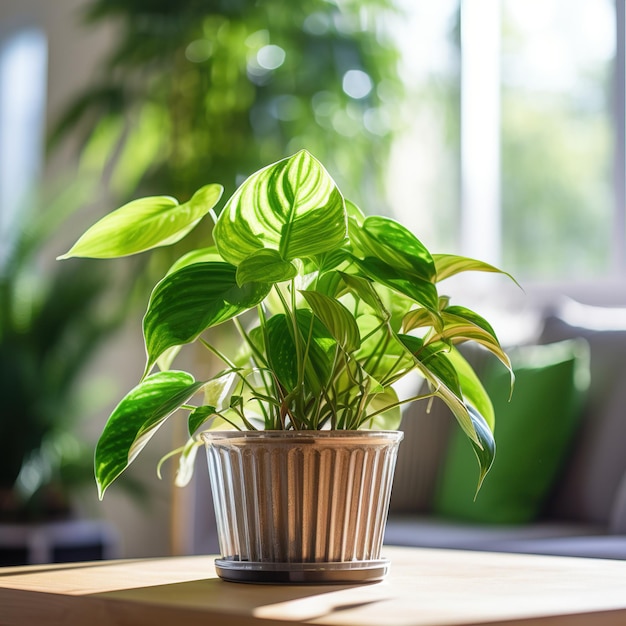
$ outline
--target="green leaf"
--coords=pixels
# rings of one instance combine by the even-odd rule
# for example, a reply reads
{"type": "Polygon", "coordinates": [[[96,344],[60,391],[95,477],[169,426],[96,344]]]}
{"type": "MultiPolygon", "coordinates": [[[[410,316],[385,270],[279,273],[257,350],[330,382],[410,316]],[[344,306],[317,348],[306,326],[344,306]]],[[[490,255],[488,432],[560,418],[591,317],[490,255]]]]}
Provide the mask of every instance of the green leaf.
{"type": "Polygon", "coordinates": [[[176,345],[178,346],[173,346],[162,353],[156,361],[157,366],[161,371],[165,371],[170,370],[173,362],[178,355],[180,351],[182,346],[176,345]]]}
{"type": "Polygon", "coordinates": [[[483,346],[493,354],[507,367],[513,380],[512,366],[509,358],[500,345],[495,333],[487,321],[479,315],[460,307],[450,307],[440,313],[444,323],[444,328],[430,339],[434,341],[442,340],[457,343],[464,341],[473,341],[483,346]],[[453,314],[448,311],[456,309],[459,314],[453,314]]]}
{"type": "Polygon", "coordinates": [[[171,371],[173,372],[160,372],[148,377],[126,395],[110,416],[97,444],[95,455],[95,473],[100,499],[109,485],[128,467],[167,418],[198,391],[204,383],[195,381],[191,375],[185,372],[171,371]]]}
{"type": "Polygon", "coordinates": [[[448,360],[451,362],[455,369],[458,377],[464,399],[477,409],[492,431],[495,429],[495,416],[493,406],[490,398],[473,368],[456,348],[452,348],[447,355],[448,360]]]}
{"type": "Polygon", "coordinates": [[[447,306],[441,310],[447,314],[462,318],[470,322],[476,326],[483,329],[493,337],[497,341],[496,333],[490,323],[483,317],[477,313],[465,307],[454,305],[456,306],[447,306]]]}
{"type": "Polygon", "coordinates": [[[438,282],[459,273],[467,271],[477,271],[503,274],[510,278],[518,287],[521,287],[514,277],[508,273],[501,270],[494,266],[476,259],[461,256],[446,254],[434,254],[433,259],[435,263],[436,271],[436,280],[438,282]]]}
{"type": "MultiPolygon", "coordinates": [[[[420,343],[413,342],[411,351],[415,357],[419,360],[422,365],[428,368],[430,374],[434,375],[440,383],[445,384],[458,398],[462,400],[462,392],[456,369],[448,357],[451,350],[450,346],[442,342],[426,344],[421,340],[411,337],[412,340],[417,339],[420,343]],[[415,346],[419,346],[416,351],[415,346]]],[[[407,341],[408,337],[402,334],[400,338],[404,345],[408,347],[407,341]]]]}
{"type": "Polygon", "coordinates": [[[211,380],[207,382],[204,388],[204,400],[205,404],[213,406],[218,412],[230,405],[230,397],[234,391],[239,378],[237,371],[227,370],[215,376],[211,380]]]}
{"type": "Polygon", "coordinates": [[[383,392],[374,395],[368,407],[367,413],[370,414],[384,409],[391,406],[392,407],[373,417],[366,420],[364,425],[369,429],[376,430],[397,430],[400,426],[402,418],[402,414],[397,394],[392,387],[387,387],[383,392]]]}
{"type": "Polygon", "coordinates": [[[318,276],[317,280],[315,284],[315,289],[318,293],[322,293],[333,299],[337,299],[346,288],[341,275],[338,271],[332,271],[332,270],[318,276]]]}
{"type": "Polygon", "coordinates": [[[495,457],[496,449],[495,440],[492,432],[482,415],[469,404],[468,410],[478,441],[478,443],[471,438],[469,438],[478,461],[480,470],[476,493],[479,491],[485,477],[492,465],[495,457]]]}
{"type": "Polygon", "coordinates": [[[233,395],[230,397],[229,408],[233,408],[242,407],[244,401],[243,396],[239,395],[233,395]]]}
{"type": "MultiPolygon", "coordinates": [[[[316,256],[314,260],[315,261],[314,268],[318,270],[321,274],[328,272],[347,262],[351,262],[351,255],[347,250],[343,249],[329,251],[316,256]]],[[[309,268],[307,266],[305,270],[306,272],[309,268]]]]}
{"type": "Polygon", "coordinates": [[[236,281],[236,268],[228,263],[218,262],[203,262],[187,266],[165,277],[154,289],[143,322],[144,334],[148,359],[145,373],[148,373],[160,355],[172,346],[187,344],[196,339],[204,330],[230,319],[255,306],[269,294],[270,285],[262,283],[248,283],[240,287],[236,281]]]}
{"type": "Polygon", "coordinates": [[[358,276],[356,276],[342,272],[338,272],[349,290],[370,307],[379,318],[386,321],[390,319],[391,315],[384,305],[379,295],[373,287],[371,280],[358,276]]]}
{"type": "Polygon", "coordinates": [[[305,290],[300,292],[302,294],[314,313],[337,341],[347,352],[352,352],[356,350],[360,347],[360,342],[359,329],[356,320],[347,308],[339,302],[321,293],[305,290]]]}
{"type": "Polygon", "coordinates": [[[244,259],[238,266],[236,276],[237,282],[240,286],[249,282],[260,282],[273,283],[286,281],[296,276],[298,272],[297,268],[289,261],[285,261],[276,250],[268,249],[261,249],[253,253],[244,259]]]}
{"type": "Polygon", "coordinates": [[[220,185],[213,184],[200,188],[188,202],[181,205],[173,198],[164,196],[142,198],[131,202],[105,216],[83,234],[69,252],[58,258],[63,259],[73,257],[109,258],[126,256],[143,252],[150,249],[175,243],[189,233],[220,199],[223,189],[220,185]]]}
{"type": "Polygon", "coordinates": [[[216,246],[209,246],[209,247],[197,249],[191,251],[185,254],[172,264],[167,273],[170,274],[189,265],[201,262],[213,261],[224,262],[221,256],[217,250],[216,246]]]}
{"type": "Polygon", "coordinates": [[[408,332],[413,329],[433,326],[433,320],[431,312],[423,308],[418,308],[410,311],[404,316],[402,323],[402,328],[404,332],[408,332]]]}
{"type": "MultiPolygon", "coordinates": [[[[298,382],[298,365],[293,335],[293,330],[284,314],[276,314],[267,320],[266,330],[268,345],[265,347],[271,369],[284,389],[290,392],[295,388],[298,382]]],[[[259,337],[263,336],[258,332],[259,337]]]]}
{"type": "Polygon", "coordinates": [[[303,342],[310,341],[304,371],[304,381],[312,392],[317,394],[327,383],[331,375],[333,362],[337,343],[325,326],[309,311],[304,309],[297,309],[296,314],[297,323],[303,342]]]}
{"type": "MultiPolygon", "coordinates": [[[[391,316],[389,320],[390,325],[395,332],[400,332],[402,325],[402,321],[407,312],[415,307],[415,302],[410,298],[401,294],[394,290],[382,285],[376,285],[376,291],[385,309],[389,312],[391,316]]],[[[431,316],[431,325],[435,324],[440,324],[440,318],[431,316]]]]}
{"type": "Polygon", "coordinates": [[[349,219],[354,220],[357,225],[361,226],[363,223],[366,217],[362,210],[354,203],[346,198],[345,201],[346,209],[349,219]]]}
{"type": "Polygon", "coordinates": [[[355,263],[366,276],[410,298],[433,313],[434,317],[438,318],[438,294],[435,285],[431,282],[408,272],[395,268],[375,257],[367,257],[363,259],[355,259],[355,263]]]}
{"type": "Polygon", "coordinates": [[[446,345],[441,343],[437,345],[424,345],[421,339],[407,335],[401,335],[400,340],[414,356],[419,369],[437,396],[441,397],[451,410],[472,445],[478,461],[480,470],[477,492],[493,462],[495,455],[495,441],[487,419],[479,412],[478,407],[487,407],[487,418],[493,422],[493,409],[490,401],[470,367],[463,364],[459,353],[454,350],[445,352],[446,345]],[[468,398],[475,402],[475,406],[465,400],[464,392],[468,393],[468,398]]]}
{"type": "Polygon", "coordinates": [[[408,335],[398,335],[399,339],[413,356],[416,366],[428,382],[435,394],[442,398],[451,410],[465,433],[473,442],[478,442],[478,437],[474,430],[473,423],[463,399],[461,387],[455,368],[446,356],[445,352],[451,349],[444,343],[424,345],[422,339],[408,335]]]}
{"type": "MultiPolygon", "coordinates": [[[[435,326],[440,329],[442,328],[442,322],[441,317],[434,319],[431,312],[423,308],[417,308],[409,311],[404,314],[401,326],[404,332],[408,332],[414,329],[435,326]]],[[[445,296],[440,296],[439,299],[438,307],[440,311],[448,306],[449,297],[445,296]]]]}
{"type": "Polygon", "coordinates": [[[434,281],[436,274],[435,265],[430,253],[424,245],[406,228],[396,221],[389,218],[378,216],[369,216],[364,220],[362,228],[367,238],[369,256],[373,255],[394,268],[401,269],[426,281],[434,281]]]}
{"type": "MultiPolygon", "coordinates": [[[[314,393],[318,393],[328,380],[331,374],[334,351],[336,342],[322,323],[307,310],[296,310],[296,316],[302,349],[310,334],[311,339],[304,371],[304,381],[314,393]]],[[[298,383],[298,365],[296,347],[294,341],[294,331],[291,321],[283,314],[277,314],[268,319],[267,326],[268,345],[266,349],[271,367],[283,387],[289,392],[293,391],[298,383]]]]}
{"type": "Polygon", "coordinates": [[[271,165],[250,176],[238,189],[226,205],[219,217],[213,233],[216,244],[223,258],[236,266],[253,253],[263,248],[269,248],[279,252],[285,261],[312,256],[341,247],[346,238],[347,230],[345,205],[337,186],[321,164],[309,153],[303,150],[288,158],[271,165]]]}
{"type": "Polygon", "coordinates": [[[199,427],[216,414],[216,408],[212,406],[204,405],[196,408],[189,414],[188,421],[188,432],[191,437],[199,427]]]}

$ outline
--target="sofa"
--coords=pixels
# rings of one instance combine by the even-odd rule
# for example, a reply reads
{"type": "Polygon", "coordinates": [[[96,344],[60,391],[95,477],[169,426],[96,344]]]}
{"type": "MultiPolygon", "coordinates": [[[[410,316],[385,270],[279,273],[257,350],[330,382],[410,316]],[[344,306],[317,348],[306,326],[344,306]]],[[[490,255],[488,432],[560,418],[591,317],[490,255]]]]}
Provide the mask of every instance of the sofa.
{"type": "MultiPolygon", "coordinates": [[[[466,464],[472,452],[446,406],[441,401],[413,403],[406,408],[402,426],[406,436],[400,447],[385,539],[386,545],[398,545],[621,559],[626,558],[626,309],[604,309],[568,301],[542,310],[536,334],[510,350],[517,379],[510,404],[508,398],[496,400],[496,440],[498,448],[494,465],[478,495],[473,492],[479,470],[466,464]],[[524,432],[529,422],[532,430],[524,432]]],[[[492,361],[480,349],[467,355],[481,373],[487,373],[499,394],[507,384],[502,372],[488,373],[492,361]]]]}

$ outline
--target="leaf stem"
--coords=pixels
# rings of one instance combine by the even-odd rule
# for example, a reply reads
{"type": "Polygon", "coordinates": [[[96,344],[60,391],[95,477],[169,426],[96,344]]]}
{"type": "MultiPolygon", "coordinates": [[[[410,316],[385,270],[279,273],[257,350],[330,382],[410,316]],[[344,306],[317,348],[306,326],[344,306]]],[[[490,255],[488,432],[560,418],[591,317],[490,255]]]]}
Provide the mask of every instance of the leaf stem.
{"type": "Polygon", "coordinates": [[[380,414],[385,412],[396,407],[401,406],[410,402],[417,401],[430,398],[437,396],[435,392],[425,394],[421,394],[395,402],[384,407],[368,415],[367,418],[368,420],[373,418],[380,414]]]}
{"type": "Polygon", "coordinates": [[[234,370],[238,369],[236,365],[225,355],[215,347],[211,344],[201,337],[199,337],[200,343],[212,353],[216,356],[232,369],[234,370]]]}

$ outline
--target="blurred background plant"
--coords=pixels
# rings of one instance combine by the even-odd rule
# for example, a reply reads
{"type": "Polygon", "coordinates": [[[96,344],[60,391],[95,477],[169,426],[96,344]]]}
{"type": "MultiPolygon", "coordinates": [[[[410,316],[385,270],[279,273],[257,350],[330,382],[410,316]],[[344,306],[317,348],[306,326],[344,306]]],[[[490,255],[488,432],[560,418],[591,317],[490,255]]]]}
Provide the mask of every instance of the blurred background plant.
{"type": "Polygon", "coordinates": [[[76,185],[69,187],[47,210],[22,213],[12,241],[0,266],[0,427],[0,441],[4,442],[0,461],[0,522],[40,521],[67,517],[72,511],[72,495],[82,486],[93,487],[93,441],[84,442],[79,421],[95,413],[106,399],[102,394],[106,387],[99,378],[85,386],[85,371],[103,343],[122,322],[128,301],[124,296],[129,290],[115,291],[123,297],[108,298],[115,281],[92,262],[58,264],[49,269],[42,259],[46,244],[65,224],[71,211],[78,206],[79,189],[76,185]]]}
{"type": "MultiPolygon", "coordinates": [[[[6,453],[0,457],[0,520],[29,520],[65,516],[71,508],[72,493],[82,486],[93,489],[92,441],[82,442],[80,420],[98,412],[99,380],[90,385],[84,371],[123,322],[134,322],[147,297],[147,286],[133,285],[134,265],[126,265],[116,277],[104,275],[102,263],[81,260],[51,266],[53,239],[68,238],[81,219],[67,219],[82,204],[91,205],[87,213],[110,210],[139,195],[167,194],[185,202],[195,189],[209,182],[222,182],[227,196],[252,170],[306,147],[325,163],[350,198],[385,213],[384,171],[400,118],[398,113],[402,90],[398,70],[399,53],[386,28],[387,17],[395,12],[393,0],[305,0],[288,6],[276,0],[95,0],[81,3],[81,18],[89,30],[110,27],[113,41],[90,82],[76,90],[61,114],[53,117],[48,137],[48,163],[78,144],[80,193],[75,185],[42,211],[17,211],[9,248],[0,261],[0,431],[6,453]]],[[[177,246],[154,259],[159,269],[184,250],[177,246]]]]}
{"type": "Polygon", "coordinates": [[[305,147],[326,164],[348,196],[357,202],[366,197],[374,209],[381,211],[383,174],[393,135],[401,91],[398,69],[399,53],[385,28],[386,16],[395,11],[392,0],[305,0],[287,5],[279,0],[95,0],[87,5],[85,20],[94,27],[111,21],[118,36],[95,81],[73,99],[51,134],[52,150],[68,136],[82,132],[82,166],[108,174],[108,189],[118,203],[140,194],[167,193],[185,202],[194,190],[210,181],[224,184],[227,197],[243,179],[262,164],[274,161],[305,147]]]}

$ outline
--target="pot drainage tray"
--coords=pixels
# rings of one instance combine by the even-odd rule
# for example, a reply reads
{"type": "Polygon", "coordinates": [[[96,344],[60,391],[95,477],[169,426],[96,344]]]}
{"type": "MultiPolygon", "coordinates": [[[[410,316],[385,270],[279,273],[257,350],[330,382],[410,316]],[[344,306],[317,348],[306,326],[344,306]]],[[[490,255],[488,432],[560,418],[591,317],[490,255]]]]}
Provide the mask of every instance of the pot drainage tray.
{"type": "Polygon", "coordinates": [[[386,559],[363,561],[339,562],[322,563],[318,562],[300,563],[281,563],[245,561],[228,558],[217,558],[215,562],[216,571],[219,577],[225,580],[233,582],[258,583],[325,584],[358,583],[368,583],[381,581],[388,571],[390,562],[386,559]]]}

